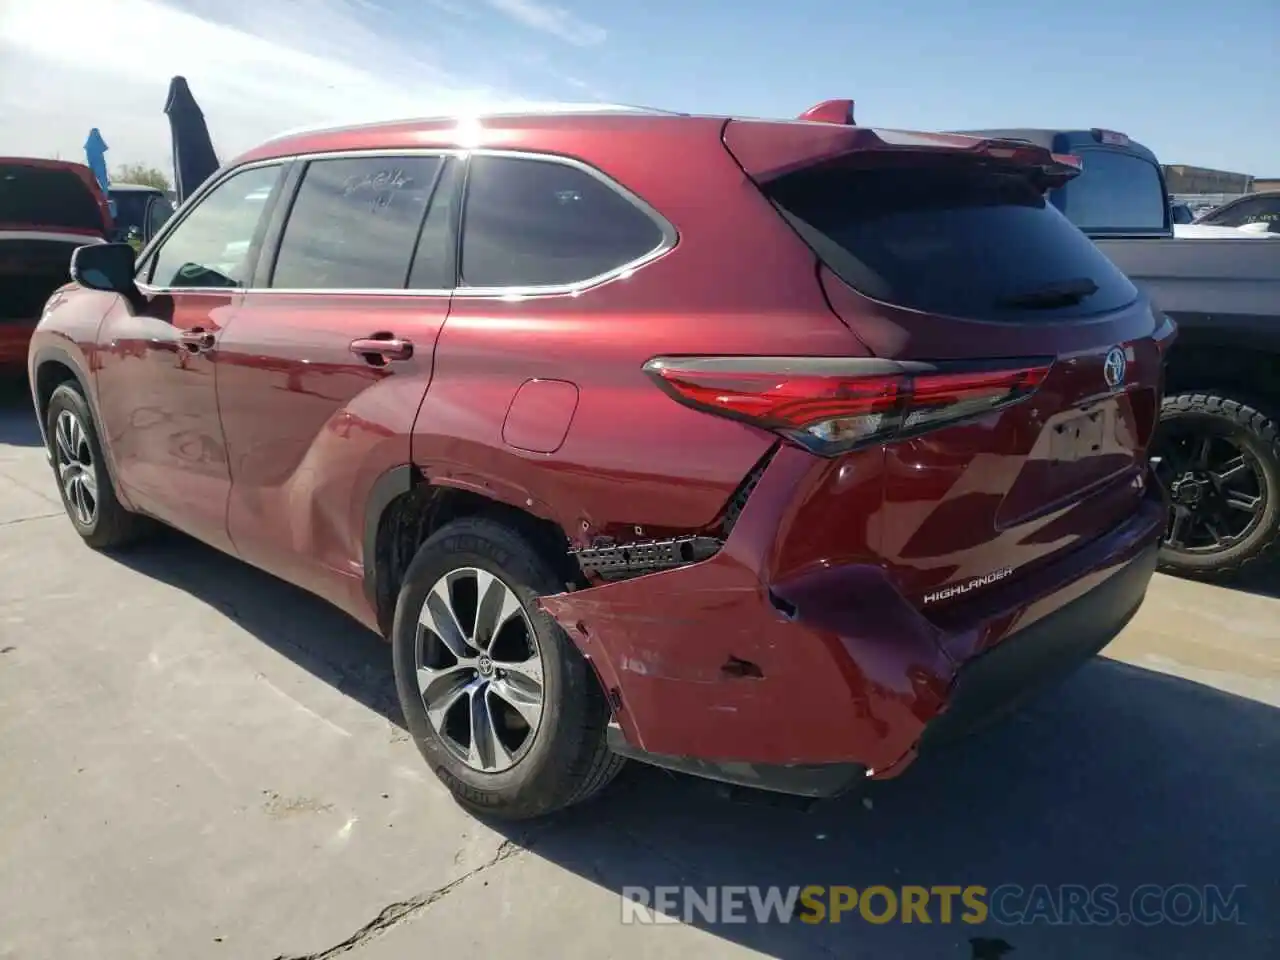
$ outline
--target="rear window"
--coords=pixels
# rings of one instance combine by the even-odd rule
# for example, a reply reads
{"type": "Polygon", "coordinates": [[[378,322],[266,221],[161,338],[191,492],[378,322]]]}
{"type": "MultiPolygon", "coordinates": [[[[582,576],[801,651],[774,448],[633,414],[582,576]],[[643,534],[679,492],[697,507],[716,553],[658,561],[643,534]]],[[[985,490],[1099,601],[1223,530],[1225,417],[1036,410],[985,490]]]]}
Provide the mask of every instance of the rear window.
{"type": "Polygon", "coordinates": [[[1082,163],[1081,174],[1061,189],[1061,203],[1065,215],[1086,233],[1163,231],[1166,227],[1166,195],[1158,167],[1141,157],[1113,150],[1085,149],[1076,152],[1082,163]]]}
{"type": "Polygon", "coordinates": [[[72,170],[38,167],[19,164],[0,164],[0,222],[46,228],[90,229],[99,232],[104,230],[102,211],[86,184],[72,170]]]}
{"type": "Polygon", "coordinates": [[[873,299],[924,312],[991,321],[1030,322],[1086,315],[1117,309],[1132,302],[1138,293],[1125,276],[1041,194],[1025,175],[979,163],[954,160],[917,167],[869,168],[831,168],[794,173],[766,186],[766,192],[825,263],[847,283],[873,299]]]}

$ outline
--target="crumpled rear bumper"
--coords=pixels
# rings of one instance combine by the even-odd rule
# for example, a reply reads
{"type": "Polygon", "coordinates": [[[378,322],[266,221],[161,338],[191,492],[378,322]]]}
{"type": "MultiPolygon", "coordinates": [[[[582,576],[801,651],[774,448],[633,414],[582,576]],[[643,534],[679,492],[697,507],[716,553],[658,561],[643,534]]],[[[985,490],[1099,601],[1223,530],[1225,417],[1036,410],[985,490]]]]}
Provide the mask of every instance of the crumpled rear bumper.
{"type": "Polygon", "coordinates": [[[541,605],[564,627],[595,667],[615,709],[614,749],[666,767],[752,786],[806,795],[832,795],[862,777],[897,775],[918,753],[982,723],[1097,653],[1121,630],[1143,601],[1166,514],[1154,488],[1129,520],[1107,536],[984,594],[980,610],[966,620],[963,611],[943,621],[927,619],[897,592],[879,567],[863,565],[824,568],[767,586],[758,575],[768,524],[752,522],[750,506],[719,555],[687,567],[544,598],[541,605]]]}

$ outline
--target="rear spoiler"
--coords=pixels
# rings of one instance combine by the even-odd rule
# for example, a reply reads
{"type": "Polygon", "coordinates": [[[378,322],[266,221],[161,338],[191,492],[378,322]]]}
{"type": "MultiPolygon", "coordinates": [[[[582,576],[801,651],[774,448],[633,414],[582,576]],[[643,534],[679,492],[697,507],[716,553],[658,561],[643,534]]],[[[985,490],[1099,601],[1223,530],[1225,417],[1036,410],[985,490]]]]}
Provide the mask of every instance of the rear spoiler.
{"type": "Polygon", "coordinates": [[[861,152],[946,152],[983,157],[1037,170],[1047,188],[1061,186],[1082,172],[1081,158],[1065,154],[1055,154],[1029,141],[958,134],[925,133],[856,126],[854,119],[854,100],[829,100],[814,106],[792,122],[732,120],[725,125],[722,142],[747,173],[759,184],[798,170],[833,162],[861,152]]]}

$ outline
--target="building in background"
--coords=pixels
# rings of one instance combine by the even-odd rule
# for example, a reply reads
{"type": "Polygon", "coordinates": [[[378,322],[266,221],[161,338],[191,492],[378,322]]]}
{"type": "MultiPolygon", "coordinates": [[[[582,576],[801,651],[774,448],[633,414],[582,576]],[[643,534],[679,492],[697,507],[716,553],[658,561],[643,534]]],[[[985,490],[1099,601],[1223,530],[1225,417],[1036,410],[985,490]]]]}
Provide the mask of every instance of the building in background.
{"type": "Polygon", "coordinates": [[[1163,166],[1168,191],[1172,194],[1212,194],[1237,195],[1249,192],[1254,178],[1247,174],[1230,172],[1178,164],[1163,166]]]}
{"type": "Polygon", "coordinates": [[[1250,192],[1259,192],[1280,191],[1280,177],[1262,177],[1253,179],[1250,192]]]}

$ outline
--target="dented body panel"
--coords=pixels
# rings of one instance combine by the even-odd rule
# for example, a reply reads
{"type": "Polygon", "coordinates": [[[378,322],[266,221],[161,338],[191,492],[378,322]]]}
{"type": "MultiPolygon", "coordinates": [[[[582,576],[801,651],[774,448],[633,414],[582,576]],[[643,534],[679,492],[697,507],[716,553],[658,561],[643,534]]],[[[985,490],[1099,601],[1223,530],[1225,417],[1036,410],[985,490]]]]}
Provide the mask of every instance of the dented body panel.
{"type": "MultiPolygon", "coordinates": [[[[811,528],[795,525],[794,492],[806,489],[821,503],[827,467],[803,452],[784,448],[772,462],[719,555],[694,566],[545,598],[541,602],[592,661],[614,700],[618,725],[631,748],[660,757],[691,757],[719,763],[779,766],[856,764],[877,778],[899,774],[913,758],[926,729],[944,715],[964,666],[1001,647],[1016,648],[1024,635],[1078,604],[1082,607],[1045,632],[1081,659],[1107,642],[1140,605],[1151,570],[1151,552],[1163,526],[1163,502],[1157,490],[1143,488],[1137,509],[1107,535],[1020,578],[1014,587],[995,584],[949,604],[938,616],[905,600],[883,567],[851,557],[828,563],[816,552],[801,564],[792,537],[811,528]],[[1092,611],[1089,602],[1102,586],[1136,563],[1138,567],[1124,596],[1092,611]]],[[[1031,669],[1014,674],[1019,687],[1002,691],[1009,703],[1060,673],[1058,663],[1044,664],[1047,676],[1032,676],[1040,665],[1033,651],[1031,669]]]]}

